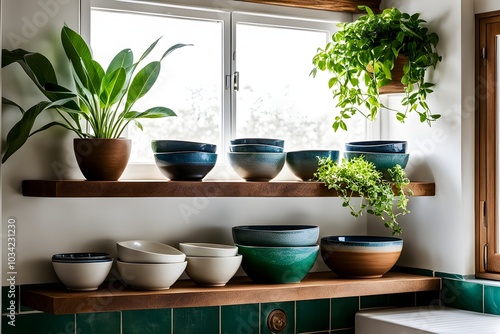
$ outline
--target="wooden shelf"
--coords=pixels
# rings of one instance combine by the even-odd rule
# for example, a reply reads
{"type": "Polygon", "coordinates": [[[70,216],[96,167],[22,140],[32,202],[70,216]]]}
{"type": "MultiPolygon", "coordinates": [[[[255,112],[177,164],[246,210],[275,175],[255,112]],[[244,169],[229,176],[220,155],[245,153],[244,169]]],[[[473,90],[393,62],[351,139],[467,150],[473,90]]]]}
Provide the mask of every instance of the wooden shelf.
{"type": "Polygon", "coordinates": [[[73,292],[66,290],[63,286],[58,284],[23,287],[21,291],[21,303],[33,309],[53,314],[66,314],[143,309],[195,307],[245,304],[254,303],[305,300],[411,292],[428,291],[439,291],[440,285],[440,278],[393,272],[387,273],[384,277],[376,279],[343,279],[336,277],[332,272],[310,273],[301,283],[291,284],[253,284],[248,277],[234,277],[225,287],[200,287],[190,280],[177,281],[170,289],[159,291],[145,291],[133,290],[116,281],[105,282],[98,290],[89,292],[73,292]]]}
{"type": "MultiPolygon", "coordinates": [[[[42,197],[198,197],[202,196],[209,197],[334,197],[338,194],[332,190],[328,190],[322,182],[303,182],[299,181],[281,182],[210,181],[96,181],[74,180],[24,180],[22,184],[22,192],[23,196],[42,197]]],[[[412,182],[409,186],[415,196],[435,196],[435,184],[428,182],[412,182]]]]}
{"type": "Polygon", "coordinates": [[[307,0],[238,0],[241,1],[273,5],[293,7],[311,9],[332,11],[345,12],[360,12],[357,6],[364,5],[370,7],[373,11],[378,11],[380,6],[381,1],[379,0],[307,0]]]}

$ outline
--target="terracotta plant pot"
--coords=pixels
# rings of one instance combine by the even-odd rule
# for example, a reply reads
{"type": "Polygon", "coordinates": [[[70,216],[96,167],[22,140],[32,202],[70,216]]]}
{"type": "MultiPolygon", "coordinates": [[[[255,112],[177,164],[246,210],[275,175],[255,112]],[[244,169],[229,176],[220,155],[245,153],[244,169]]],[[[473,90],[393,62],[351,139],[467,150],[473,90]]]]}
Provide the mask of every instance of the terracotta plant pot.
{"type": "Polygon", "coordinates": [[[102,181],[115,181],[120,178],[127,165],[131,150],[131,140],[119,138],[115,139],[88,139],[74,138],[74,151],[80,169],[87,180],[102,181]]]}

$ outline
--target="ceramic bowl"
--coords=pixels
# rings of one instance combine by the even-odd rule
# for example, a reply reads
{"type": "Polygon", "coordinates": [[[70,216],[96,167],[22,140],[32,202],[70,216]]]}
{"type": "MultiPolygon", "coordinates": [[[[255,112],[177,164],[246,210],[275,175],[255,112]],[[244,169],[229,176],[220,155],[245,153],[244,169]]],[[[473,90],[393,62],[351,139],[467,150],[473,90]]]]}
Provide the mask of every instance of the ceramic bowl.
{"type": "Polygon", "coordinates": [[[213,257],[195,257],[187,256],[187,262],[186,273],[196,284],[204,286],[224,286],[235,274],[239,268],[242,261],[242,255],[235,255],[237,256],[213,257]]]}
{"type": "Polygon", "coordinates": [[[98,288],[104,281],[108,275],[112,267],[113,259],[111,258],[105,260],[98,260],[83,262],[79,261],[71,262],[65,262],[51,261],[55,272],[60,281],[65,285],[68,290],[81,291],[90,291],[97,290],[98,288]]]}
{"type": "Polygon", "coordinates": [[[373,140],[369,141],[360,141],[350,142],[345,144],[345,150],[348,151],[377,152],[380,153],[406,153],[407,149],[407,141],[387,140],[373,140]]]}
{"type": "Polygon", "coordinates": [[[246,226],[236,226],[232,228],[232,233],[233,239],[236,244],[254,246],[265,246],[278,247],[282,246],[286,247],[301,246],[311,246],[316,244],[319,236],[319,227],[312,225],[248,225],[246,226]]]}
{"type": "Polygon", "coordinates": [[[236,256],[239,249],[235,246],[219,244],[209,243],[179,243],[179,248],[186,256],[197,257],[229,257],[236,256]]]}
{"type": "Polygon", "coordinates": [[[269,181],[273,179],[281,172],[286,160],[286,152],[278,153],[250,152],[228,152],[228,158],[231,166],[238,175],[247,181],[269,181]]]}
{"type": "Polygon", "coordinates": [[[126,241],[121,241],[116,243],[117,250],[119,259],[124,262],[143,263],[175,263],[184,262],[186,255],[177,249],[169,245],[157,242],[144,240],[130,240],[126,241]]]}
{"type": "Polygon", "coordinates": [[[234,139],[230,141],[231,146],[232,145],[247,144],[258,144],[271,145],[280,147],[284,148],[284,141],[283,139],[263,138],[240,138],[238,139],[234,139]]]}
{"type": "Polygon", "coordinates": [[[305,181],[313,179],[314,175],[318,168],[319,158],[330,158],[333,162],[338,162],[339,156],[339,150],[302,150],[300,151],[293,151],[287,152],[286,162],[293,174],[299,178],[305,181]]]}
{"type": "Polygon", "coordinates": [[[256,283],[297,283],[303,280],[315,263],[319,250],[319,245],[300,247],[272,247],[250,246],[241,245],[237,244],[240,253],[243,257],[241,266],[246,274],[256,283]]]}
{"type": "Polygon", "coordinates": [[[116,261],[118,270],[122,279],[130,286],[135,289],[142,290],[162,290],[169,289],[178,279],[184,271],[187,265],[187,261],[172,263],[136,263],[124,262],[119,260],[116,261]]]}
{"type": "Polygon", "coordinates": [[[151,147],[154,153],[162,153],[184,151],[198,151],[212,153],[216,153],[216,145],[207,143],[189,141],[175,140],[151,140],[151,147]]]}
{"type": "Polygon", "coordinates": [[[55,262],[80,263],[91,262],[106,262],[112,260],[111,256],[107,253],[97,252],[81,252],[79,253],[66,253],[56,254],[52,256],[52,261],[55,262]]]}
{"type": "Polygon", "coordinates": [[[175,181],[188,180],[201,180],[212,170],[216,163],[217,159],[217,153],[186,151],[181,152],[155,153],[154,156],[156,165],[162,174],[171,180],[175,181]]]}
{"type": "Polygon", "coordinates": [[[366,160],[373,163],[377,169],[383,173],[386,178],[388,177],[387,173],[387,169],[395,167],[398,163],[404,170],[406,168],[409,158],[409,153],[385,153],[367,152],[347,151],[343,153],[347,160],[357,157],[364,156],[366,160]]]}
{"type": "Polygon", "coordinates": [[[284,151],[283,147],[271,145],[257,144],[240,144],[238,145],[230,145],[230,152],[263,152],[280,153],[284,151]]]}
{"type": "Polygon", "coordinates": [[[394,266],[398,259],[402,250],[403,240],[395,237],[363,236],[328,236],[321,238],[320,246],[322,258],[326,265],[335,273],[340,277],[355,278],[377,278],[382,276],[394,266]]]}

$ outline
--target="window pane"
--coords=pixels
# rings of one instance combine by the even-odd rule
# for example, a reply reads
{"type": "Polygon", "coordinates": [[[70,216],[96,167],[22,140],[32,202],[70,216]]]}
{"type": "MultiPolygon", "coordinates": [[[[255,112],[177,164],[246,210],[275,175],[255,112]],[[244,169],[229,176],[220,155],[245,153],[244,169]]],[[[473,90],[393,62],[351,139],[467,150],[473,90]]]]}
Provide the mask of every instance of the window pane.
{"type": "Polygon", "coordinates": [[[151,43],[161,37],[160,41],[153,52],[147,58],[143,65],[153,60],[158,60],[169,47],[177,43],[186,43],[194,45],[176,50],[162,61],[162,71],[155,85],[142,100],[137,103],[135,109],[141,111],[156,106],[164,106],[172,109],[178,116],[163,119],[141,120],[144,132],[134,126],[129,126],[128,137],[133,139],[132,153],[130,162],[154,162],[150,144],[152,139],[176,139],[208,142],[220,145],[221,138],[222,70],[222,24],[217,21],[188,19],[142,13],[138,13],[92,9],[91,42],[95,58],[106,67],[117,52],[125,48],[131,48],[137,60],[151,43]]]}
{"type": "Polygon", "coordinates": [[[328,73],[320,73],[314,78],[309,74],[313,67],[312,60],[319,46],[323,46],[330,37],[327,32],[240,23],[236,27],[236,67],[239,74],[239,90],[237,94],[236,129],[235,137],[269,137],[285,139],[286,150],[321,148],[341,149],[346,141],[365,138],[365,121],[361,118],[350,120],[348,132],[344,131],[333,132],[332,125],[335,114],[334,109],[335,103],[328,88],[328,73]]]}

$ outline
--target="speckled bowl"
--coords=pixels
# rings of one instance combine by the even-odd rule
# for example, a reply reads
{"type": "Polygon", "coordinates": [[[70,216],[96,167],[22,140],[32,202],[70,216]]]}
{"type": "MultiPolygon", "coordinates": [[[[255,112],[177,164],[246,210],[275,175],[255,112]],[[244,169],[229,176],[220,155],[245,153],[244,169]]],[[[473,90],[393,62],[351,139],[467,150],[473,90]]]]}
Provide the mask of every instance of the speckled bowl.
{"type": "Polygon", "coordinates": [[[303,247],[270,247],[248,246],[237,244],[240,254],[244,256],[241,265],[245,273],[256,283],[270,283],[274,284],[283,283],[297,283],[303,280],[315,263],[319,250],[319,245],[303,247]]]}
{"type": "Polygon", "coordinates": [[[398,163],[404,170],[406,168],[409,158],[409,153],[387,153],[367,152],[347,151],[343,153],[347,160],[357,157],[364,156],[366,160],[373,163],[377,169],[383,173],[385,178],[389,178],[389,175],[387,173],[387,169],[395,167],[398,163]]]}
{"type": "Polygon", "coordinates": [[[372,140],[370,141],[360,141],[350,142],[345,144],[345,150],[348,151],[376,152],[381,153],[406,153],[407,149],[407,141],[389,140],[372,140]]]}
{"type": "Polygon", "coordinates": [[[231,166],[239,176],[247,181],[269,181],[275,178],[280,172],[284,166],[286,159],[286,152],[278,153],[252,152],[228,152],[228,158],[231,166]]]}
{"type": "Polygon", "coordinates": [[[237,145],[230,145],[230,151],[233,152],[264,152],[279,153],[283,152],[283,147],[271,145],[257,144],[241,144],[237,145]]]}
{"type": "Polygon", "coordinates": [[[216,153],[216,145],[207,143],[189,141],[175,140],[151,140],[151,147],[154,153],[178,152],[179,151],[198,151],[212,153],[216,153]]]}
{"type": "Polygon", "coordinates": [[[338,162],[339,156],[339,150],[302,150],[300,151],[293,151],[287,152],[286,162],[295,176],[305,181],[313,179],[314,175],[318,168],[318,164],[319,158],[330,158],[333,162],[338,162]]]}
{"type": "Polygon", "coordinates": [[[282,139],[266,138],[237,138],[239,139],[234,139],[230,141],[231,146],[232,145],[247,144],[260,144],[278,146],[283,148],[284,146],[284,140],[282,139]]]}
{"type": "Polygon", "coordinates": [[[401,253],[403,245],[403,240],[395,237],[363,236],[329,236],[321,238],[320,246],[322,258],[326,265],[335,273],[340,277],[353,278],[377,278],[382,276],[394,266],[398,259],[401,253]]]}
{"type": "Polygon", "coordinates": [[[217,159],[217,153],[183,151],[181,152],[159,153],[154,153],[155,163],[162,174],[171,180],[176,181],[190,180],[192,181],[201,180],[212,170],[216,163],[217,159]]]}
{"type": "Polygon", "coordinates": [[[254,246],[267,246],[276,247],[285,246],[283,247],[310,246],[315,245],[319,236],[319,226],[309,225],[250,225],[246,226],[236,226],[232,228],[232,233],[233,239],[236,244],[254,246]]]}

